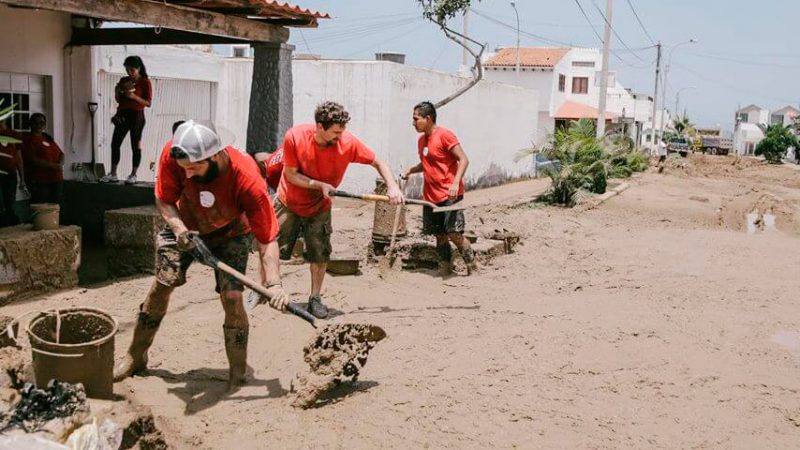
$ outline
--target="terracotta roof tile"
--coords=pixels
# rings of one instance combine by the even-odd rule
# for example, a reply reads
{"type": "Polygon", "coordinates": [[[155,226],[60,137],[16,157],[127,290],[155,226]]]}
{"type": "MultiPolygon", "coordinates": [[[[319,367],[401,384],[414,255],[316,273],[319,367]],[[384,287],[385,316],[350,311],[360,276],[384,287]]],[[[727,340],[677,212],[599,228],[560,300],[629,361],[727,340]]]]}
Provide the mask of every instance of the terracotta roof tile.
{"type": "MultiPolygon", "coordinates": [[[[519,49],[520,55],[520,67],[552,67],[559,62],[570,49],[568,48],[526,48],[522,47],[519,49]]],[[[516,64],[516,48],[502,48],[483,65],[490,67],[514,67],[516,64]]]]}
{"type": "MultiPolygon", "coordinates": [[[[591,106],[576,102],[570,101],[565,101],[558,109],[554,117],[558,119],[579,119],[583,118],[596,119],[599,113],[598,109],[591,106]]],[[[606,119],[614,119],[619,115],[606,111],[606,119]]]]}

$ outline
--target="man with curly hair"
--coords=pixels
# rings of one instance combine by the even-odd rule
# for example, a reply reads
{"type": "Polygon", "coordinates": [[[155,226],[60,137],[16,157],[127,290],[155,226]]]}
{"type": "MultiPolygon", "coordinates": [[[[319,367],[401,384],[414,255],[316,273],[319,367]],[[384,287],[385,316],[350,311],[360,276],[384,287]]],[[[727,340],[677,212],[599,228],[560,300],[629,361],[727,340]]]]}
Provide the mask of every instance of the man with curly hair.
{"type": "Polygon", "coordinates": [[[388,186],[388,195],[392,204],[401,204],[404,200],[403,194],[394,180],[387,164],[376,158],[374,152],[345,129],[350,119],[349,113],[338,103],[327,101],[317,106],[315,113],[315,123],[296,126],[287,131],[282,145],[284,169],[279,184],[275,210],[280,225],[279,242],[281,259],[289,259],[297,239],[302,231],[305,244],[305,259],[310,262],[311,290],[307,310],[317,318],[327,318],[328,308],[322,303],[321,292],[327,265],[332,251],[331,240],[331,204],[330,193],[339,186],[350,163],[370,165],[376,169],[388,186]]]}

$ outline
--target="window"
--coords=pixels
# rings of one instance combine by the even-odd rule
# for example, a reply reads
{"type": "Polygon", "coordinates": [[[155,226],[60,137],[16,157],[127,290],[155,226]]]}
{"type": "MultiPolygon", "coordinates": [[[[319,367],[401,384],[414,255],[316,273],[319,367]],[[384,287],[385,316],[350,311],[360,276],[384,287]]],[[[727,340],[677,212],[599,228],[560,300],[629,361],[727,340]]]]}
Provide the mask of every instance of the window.
{"type": "Polygon", "coordinates": [[[572,67],[595,68],[595,62],[593,61],[573,61],[572,63],[572,67]]]}
{"type": "Polygon", "coordinates": [[[740,113],[738,114],[737,115],[737,121],[742,122],[748,122],[748,114],[746,113],[740,113]]]}
{"type": "Polygon", "coordinates": [[[771,114],[771,124],[783,124],[784,122],[784,115],[777,114],[773,114],[772,116],[771,114]]]}
{"type": "Polygon", "coordinates": [[[559,73],[558,90],[559,92],[563,92],[565,91],[566,77],[565,75],[559,73]]]}
{"type": "MultiPolygon", "coordinates": [[[[14,115],[6,121],[6,125],[11,129],[22,132],[29,131],[29,118],[32,113],[40,112],[50,116],[45,99],[46,83],[46,77],[31,75],[0,72],[0,108],[15,104],[14,115]]],[[[50,128],[50,122],[47,127],[50,128]]]]}
{"type": "Polygon", "coordinates": [[[572,80],[572,94],[588,94],[588,89],[589,81],[588,77],[574,77],[572,80]]]}

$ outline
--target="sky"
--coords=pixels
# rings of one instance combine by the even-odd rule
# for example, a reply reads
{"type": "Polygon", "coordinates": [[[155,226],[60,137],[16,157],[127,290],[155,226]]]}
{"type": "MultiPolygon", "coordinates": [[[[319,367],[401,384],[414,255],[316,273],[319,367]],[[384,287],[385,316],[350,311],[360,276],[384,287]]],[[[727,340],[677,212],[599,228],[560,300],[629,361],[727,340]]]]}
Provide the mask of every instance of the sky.
{"type": "MultiPolygon", "coordinates": [[[[754,103],[771,110],[800,103],[800,52],[797,44],[800,40],[796,25],[800,19],[800,1],[792,0],[614,0],[611,24],[615,32],[612,36],[610,66],[623,86],[652,96],[655,78],[656,41],[663,44],[663,63],[672,62],[668,74],[667,107],[674,110],[676,92],[680,92],[680,111],[686,110],[691,120],[700,126],[732,128],[735,109],[754,103]],[[694,38],[697,44],[674,46],[694,38]]],[[[448,72],[456,71],[461,63],[461,47],[446,39],[434,24],[423,20],[418,0],[295,0],[300,6],[330,13],[333,19],[321,19],[318,29],[292,29],[290,41],[299,53],[314,53],[328,58],[373,59],[376,52],[393,51],[407,54],[405,63],[448,72]]],[[[516,0],[520,21],[520,45],[524,47],[574,46],[600,48],[602,44],[605,4],[604,0],[516,0]],[[588,19],[581,13],[578,3],[583,7],[588,19]]],[[[487,50],[516,46],[516,16],[508,0],[472,0],[474,11],[468,18],[469,36],[488,44],[487,50]]],[[[449,23],[461,31],[461,17],[449,23]]]]}

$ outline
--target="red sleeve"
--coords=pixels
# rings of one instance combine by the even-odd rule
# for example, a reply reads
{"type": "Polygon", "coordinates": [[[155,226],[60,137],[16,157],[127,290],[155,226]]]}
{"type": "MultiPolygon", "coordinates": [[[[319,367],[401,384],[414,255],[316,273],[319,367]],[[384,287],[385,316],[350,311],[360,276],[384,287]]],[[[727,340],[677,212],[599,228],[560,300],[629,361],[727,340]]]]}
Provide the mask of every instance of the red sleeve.
{"type": "Polygon", "coordinates": [[[267,192],[266,182],[262,178],[246,172],[242,171],[237,178],[239,194],[239,200],[244,210],[250,226],[254,235],[259,242],[263,244],[267,244],[275,240],[277,237],[279,229],[278,221],[274,211],[273,206],[267,192]]]}
{"type": "Polygon", "coordinates": [[[183,188],[182,182],[183,178],[182,170],[171,156],[171,140],[163,148],[160,156],[155,186],[155,196],[160,200],[166,203],[173,204],[177,203],[181,195],[183,188]]]}
{"type": "Polygon", "coordinates": [[[376,158],[375,153],[364,144],[356,137],[351,135],[351,144],[352,148],[351,157],[351,162],[363,164],[372,164],[376,158]]]}
{"type": "Polygon", "coordinates": [[[445,130],[441,137],[442,144],[447,151],[451,151],[455,146],[459,145],[459,140],[453,132],[449,130],[445,130]]]}
{"type": "Polygon", "coordinates": [[[297,152],[297,143],[293,132],[290,129],[286,134],[282,145],[283,149],[283,161],[285,167],[293,167],[298,168],[299,166],[297,152]]]}

